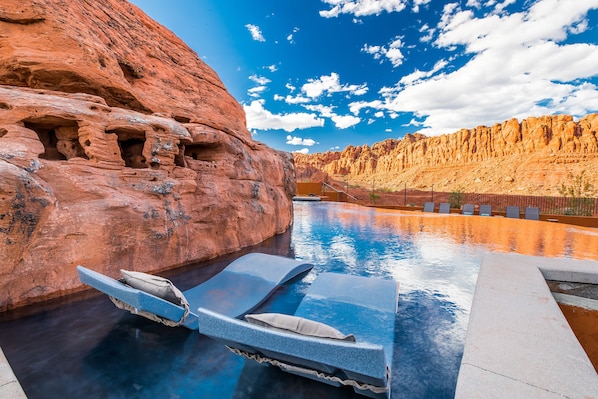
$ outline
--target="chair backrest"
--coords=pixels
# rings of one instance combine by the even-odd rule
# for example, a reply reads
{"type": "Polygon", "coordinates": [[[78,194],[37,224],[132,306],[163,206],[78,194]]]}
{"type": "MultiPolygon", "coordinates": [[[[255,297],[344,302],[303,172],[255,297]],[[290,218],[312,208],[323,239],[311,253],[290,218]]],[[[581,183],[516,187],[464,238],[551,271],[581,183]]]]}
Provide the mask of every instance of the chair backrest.
{"type": "Polygon", "coordinates": [[[479,208],[479,215],[482,216],[491,216],[492,214],[492,206],[490,205],[480,205],[479,208]]]}
{"type": "Polygon", "coordinates": [[[462,207],[462,214],[465,215],[473,215],[474,213],[474,205],[472,204],[464,204],[462,207]]]}
{"type": "Polygon", "coordinates": [[[506,209],[506,217],[509,218],[520,218],[520,208],[517,206],[507,206],[506,209]]]}
{"type": "Polygon", "coordinates": [[[526,207],[524,213],[524,219],[533,220],[540,220],[539,215],[539,207],[526,207]]]}
{"type": "Polygon", "coordinates": [[[425,202],[424,207],[424,212],[434,212],[435,205],[434,202],[425,202]]]}
{"type": "Polygon", "coordinates": [[[439,208],[439,213],[444,213],[446,214],[450,213],[450,204],[448,203],[440,203],[439,208]]]}

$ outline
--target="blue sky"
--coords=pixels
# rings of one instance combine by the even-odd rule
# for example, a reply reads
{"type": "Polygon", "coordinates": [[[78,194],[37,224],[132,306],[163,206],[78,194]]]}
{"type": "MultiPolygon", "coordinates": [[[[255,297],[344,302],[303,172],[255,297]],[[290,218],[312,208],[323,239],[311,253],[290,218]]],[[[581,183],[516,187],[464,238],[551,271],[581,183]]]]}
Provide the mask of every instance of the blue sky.
{"type": "Polygon", "coordinates": [[[434,0],[173,0],[131,0],[134,4],[185,41],[220,77],[229,91],[245,108],[248,128],[255,139],[279,150],[309,153],[341,150],[350,145],[372,144],[387,138],[402,138],[405,134],[418,132],[431,136],[483,125],[490,126],[508,119],[562,113],[579,117],[598,111],[598,0],[463,0],[454,2],[434,0]]]}

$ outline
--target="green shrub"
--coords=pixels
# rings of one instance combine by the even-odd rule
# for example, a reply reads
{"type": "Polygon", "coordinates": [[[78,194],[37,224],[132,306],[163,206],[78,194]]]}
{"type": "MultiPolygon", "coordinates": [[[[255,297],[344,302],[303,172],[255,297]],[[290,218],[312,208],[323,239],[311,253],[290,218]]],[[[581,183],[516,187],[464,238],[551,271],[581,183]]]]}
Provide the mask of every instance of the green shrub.
{"type": "Polygon", "coordinates": [[[460,208],[464,200],[464,188],[460,187],[450,193],[448,197],[448,202],[450,203],[450,207],[453,208],[460,208]]]}
{"type": "Polygon", "coordinates": [[[564,215],[591,216],[594,202],[594,197],[596,194],[596,190],[583,170],[579,175],[574,175],[570,172],[568,173],[566,182],[561,183],[560,187],[558,187],[558,192],[564,197],[568,198],[567,203],[567,207],[564,211],[564,215]]]}

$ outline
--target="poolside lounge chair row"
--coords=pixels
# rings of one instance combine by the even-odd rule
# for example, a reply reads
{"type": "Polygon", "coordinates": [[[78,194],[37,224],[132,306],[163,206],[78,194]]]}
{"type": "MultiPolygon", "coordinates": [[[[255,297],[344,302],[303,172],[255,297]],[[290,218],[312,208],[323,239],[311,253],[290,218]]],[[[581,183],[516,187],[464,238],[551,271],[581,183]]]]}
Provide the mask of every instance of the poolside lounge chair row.
{"type": "MultiPolygon", "coordinates": [[[[524,209],[524,219],[531,220],[540,220],[539,213],[539,207],[529,207],[529,206],[524,209]]],[[[520,211],[520,207],[516,206],[506,206],[506,218],[515,218],[519,219],[521,214],[520,211]]],[[[492,205],[479,205],[479,216],[492,216],[492,205]]],[[[464,215],[474,215],[475,206],[472,204],[463,204],[461,212],[464,215]]],[[[439,213],[444,214],[450,213],[450,203],[439,203],[439,213]]],[[[435,202],[426,202],[424,205],[424,212],[435,212],[435,202]]]]}
{"type": "MultiPolygon", "coordinates": [[[[491,209],[492,209],[490,205],[479,205],[479,215],[484,216],[491,216],[491,209]]],[[[474,208],[475,208],[473,204],[466,204],[462,206],[462,215],[474,215],[474,208]]],[[[450,214],[450,203],[440,203],[438,213],[445,214],[450,214]]],[[[424,212],[435,212],[435,202],[426,202],[424,205],[424,212]]]]}

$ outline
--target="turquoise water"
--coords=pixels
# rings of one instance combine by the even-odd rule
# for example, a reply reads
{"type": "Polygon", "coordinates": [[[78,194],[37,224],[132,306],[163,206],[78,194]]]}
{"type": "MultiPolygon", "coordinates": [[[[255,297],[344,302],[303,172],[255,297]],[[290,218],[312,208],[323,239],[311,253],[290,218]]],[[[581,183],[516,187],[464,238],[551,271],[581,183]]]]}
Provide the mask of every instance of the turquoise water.
{"type": "MultiPolygon", "coordinates": [[[[394,279],[400,283],[395,337],[392,388],[392,398],[453,398],[480,259],[493,248],[491,244],[472,244],[466,228],[459,240],[443,223],[431,223],[433,216],[400,213],[332,203],[296,203],[294,225],[290,231],[249,250],[292,256],[315,263],[315,268],[308,274],[277,291],[261,310],[293,313],[310,283],[319,272],[328,271],[394,279]]],[[[71,300],[47,310],[12,321],[0,321],[0,344],[29,398],[351,398],[357,396],[350,390],[339,389],[250,363],[230,353],[225,347],[193,331],[166,327],[116,309],[104,295],[82,300],[71,300]]],[[[204,281],[240,254],[208,263],[205,267],[173,271],[168,277],[183,290],[204,281]]],[[[472,222],[483,218],[469,217],[472,222]]]]}

